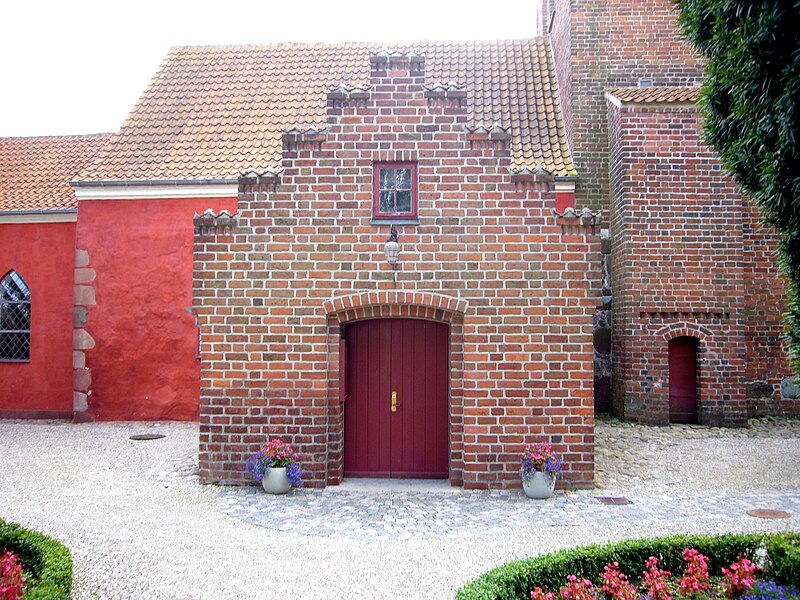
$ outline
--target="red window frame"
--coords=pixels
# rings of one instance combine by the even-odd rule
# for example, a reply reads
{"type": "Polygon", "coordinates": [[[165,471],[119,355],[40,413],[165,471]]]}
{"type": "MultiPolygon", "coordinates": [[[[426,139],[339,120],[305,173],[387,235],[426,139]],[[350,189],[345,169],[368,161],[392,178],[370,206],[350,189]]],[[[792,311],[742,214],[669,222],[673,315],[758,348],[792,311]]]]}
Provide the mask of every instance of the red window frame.
{"type": "MultiPolygon", "coordinates": [[[[418,218],[418,184],[417,163],[413,162],[376,162],[373,166],[373,218],[378,219],[414,219],[418,218]],[[380,186],[381,180],[380,175],[381,169],[411,169],[411,204],[410,211],[398,212],[382,212],[380,209],[380,192],[382,191],[380,186]]],[[[394,187],[392,191],[398,191],[394,187]]],[[[388,192],[388,188],[384,190],[388,192]]]]}

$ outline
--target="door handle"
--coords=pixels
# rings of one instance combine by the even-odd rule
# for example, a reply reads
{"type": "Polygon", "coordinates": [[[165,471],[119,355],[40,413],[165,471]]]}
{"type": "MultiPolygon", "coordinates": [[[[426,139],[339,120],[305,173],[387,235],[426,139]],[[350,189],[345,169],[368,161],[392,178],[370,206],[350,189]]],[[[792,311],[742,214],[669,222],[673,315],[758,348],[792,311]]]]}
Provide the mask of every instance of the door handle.
{"type": "Polygon", "coordinates": [[[391,397],[391,412],[396,412],[397,410],[397,392],[393,391],[392,390],[391,397]]]}

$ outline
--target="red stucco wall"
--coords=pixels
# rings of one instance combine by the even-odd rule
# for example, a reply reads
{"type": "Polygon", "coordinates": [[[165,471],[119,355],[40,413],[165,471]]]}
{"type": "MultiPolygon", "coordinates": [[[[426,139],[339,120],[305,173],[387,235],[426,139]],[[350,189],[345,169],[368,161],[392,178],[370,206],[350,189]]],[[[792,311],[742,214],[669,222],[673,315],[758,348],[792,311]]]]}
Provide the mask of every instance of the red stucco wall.
{"type": "Polygon", "coordinates": [[[90,268],[98,274],[93,282],[96,304],[90,307],[85,329],[95,341],[95,347],[86,351],[86,366],[90,369],[92,381],[88,401],[88,413],[98,420],[155,420],[159,419],[196,420],[199,416],[199,362],[197,358],[197,331],[193,316],[185,310],[192,305],[193,214],[207,209],[236,211],[236,198],[224,199],[108,200],[80,201],[76,248],[88,251],[90,268]]]}
{"type": "MultiPolygon", "coordinates": [[[[0,412],[9,411],[72,411],[72,376],[73,286],[75,223],[43,223],[39,224],[0,224],[0,279],[11,269],[16,270],[26,282],[31,292],[31,354],[29,363],[0,363],[0,412]]],[[[63,416],[42,414],[35,416],[63,416]]]]}

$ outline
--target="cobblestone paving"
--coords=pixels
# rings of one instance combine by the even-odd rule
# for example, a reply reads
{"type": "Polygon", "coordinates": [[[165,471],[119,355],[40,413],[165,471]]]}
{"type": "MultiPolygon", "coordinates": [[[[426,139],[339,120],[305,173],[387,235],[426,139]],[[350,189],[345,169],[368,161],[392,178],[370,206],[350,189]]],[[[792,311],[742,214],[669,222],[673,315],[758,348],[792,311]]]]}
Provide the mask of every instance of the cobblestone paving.
{"type": "MultiPolygon", "coordinates": [[[[770,442],[800,439],[800,422],[769,419],[751,421],[748,428],[732,429],[689,426],[649,427],[602,419],[597,425],[597,490],[570,492],[559,491],[547,501],[529,501],[519,490],[497,491],[398,492],[340,490],[335,488],[294,490],[285,496],[271,496],[254,487],[226,487],[217,496],[217,506],[228,515],[262,527],[314,536],[340,536],[359,539],[409,539],[423,537],[445,538],[493,535],[521,527],[586,526],[643,521],[655,522],[703,519],[755,519],[744,514],[755,507],[788,511],[793,517],[800,516],[800,481],[789,471],[789,483],[779,491],[731,492],[722,483],[717,493],[676,493],[687,480],[685,461],[697,454],[695,443],[727,443],[742,438],[759,438],[770,442]],[[607,488],[622,492],[632,503],[606,507],[596,497],[605,494],[607,488]],[[656,475],[670,483],[660,484],[656,475]]],[[[190,462],[184,461],[176,466],[176,476],[193,476],[190,462]]],[[[703,478],[698,466],[689,466],[689,477],[703,478]]],[[[720,476],[713,463],[707,466],[713,476],[720,476]]]]}
{"type": "Polygon", "coordinates": [[[226,514],[263,527],[316,536],[341,536],[366,539],[375,538],[408,539],[418,537],[455,537],[493,535],[521,527],[586,526],[637,521],[672,521],[695,519],[730,519],[743,517],[747,509],[766,508],[785,510],[793,515],[800,515],[800,492],[771,494],[741,495],[723,494],[702,496],[629,498],[632,504],[620,506],[604,506],[590,493],[558,494],[546,501],[529,501],[521,492],[499,493],[495,492],[421,493],[406,492],[387,494],[367,492],[292,491],[288,496],[270,496],[256,488],[224,489],[218,497],[217,504],[226,514]]]}

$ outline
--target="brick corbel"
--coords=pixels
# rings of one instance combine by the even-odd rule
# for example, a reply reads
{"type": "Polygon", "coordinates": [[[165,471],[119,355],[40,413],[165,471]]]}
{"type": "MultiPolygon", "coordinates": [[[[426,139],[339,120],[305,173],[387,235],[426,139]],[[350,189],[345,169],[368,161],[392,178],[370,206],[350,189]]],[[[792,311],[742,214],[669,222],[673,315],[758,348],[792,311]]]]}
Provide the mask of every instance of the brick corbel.
{"type": "Polygon", "coordinates": [[[446,83],[436,83],[423,86],[423,94],[431,107],[439,105],[444,106],[456,106],[463,109],[466,106],[467,94],[466,86],[452,82],[446,83]]]}
{"type": "Polygon", "coordinates": [[[589,229],[593,231],[600,226],[602,219],[602,211],[593,211],[589,208],[585,207],[581,210],[577,210],[571,207],[567,207],[564,211],[560,213],[554,208],[552,212],[556,219],[557,224],[561,226],[562,230],[589,229]]]}
{"type": "Polygon", "coordinates": [[[294,127],[282,133],[283,151],[288,152],[307,148],[321,150],[322,144],[327,139],[328,127],[319,129],[313,126],[306,128],[302,128],[296,125],[294,127]]]}
{"type": "Polygon", "coordinates": [[[205,235],[230,232],[238,225],[238,214],[231,214],[226,209],[216,214],[210,207],[201,214],[195,213],[193,221],[196,235],[205,235]]]}
{"type": "Polygon", "coordinates": [[[384,48],[370,55],[370,66],[372,71],[383,71],[395,68],[407,68],[411,74],[424,74],[426,60],[424,55],[411,51],[407,52],[393,51],[384,48]]]}
{"type": "Polygon", "coordinates": [[[240,195],[243,191],[244,187],[261,186],[265,192],[270,188],[273,193],[280,182],[283,171],[279,168],[270,167],[260,173],[256,169],[239,175],[237,182],[240,195]]]}
{"type": "Polygon", "coordinates": [[[329,107],[334,108],[340,108],[348,106],[357,106],[360,104],[366,107],[370,97],[369,86],[360,86],[358,85],[349,87],[343,84],[328,90],[327,99],[329,107]]]}
{"type": "Polygon", "coordinates": [[[512,137],[509,128],[503,127],[500,123],[495,123],[489,127],[482,124],[470,125],[465,125],[464,130],[465,130],[467,139],[470,143],[470,148],[481,147],[492,147],[502,149],[506,148],[512,137]]]}
{"type": "Polygon", "coordinates": [[[543,164],[536,164],[532,169],[528,164],[509,166],[509,171],[513,184],[553,183],[555,179],[552,172],[545,168],[543,164]]]}

